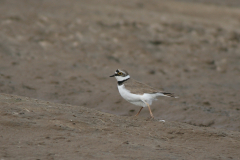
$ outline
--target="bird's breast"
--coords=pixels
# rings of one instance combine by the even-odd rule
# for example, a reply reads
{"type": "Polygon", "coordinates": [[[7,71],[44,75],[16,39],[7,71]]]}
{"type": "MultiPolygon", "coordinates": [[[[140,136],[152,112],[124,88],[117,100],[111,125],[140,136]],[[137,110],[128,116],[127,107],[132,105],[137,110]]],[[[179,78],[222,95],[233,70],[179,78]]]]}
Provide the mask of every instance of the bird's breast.
{"type": "Polygon", "coordinates": [[[118,89],[121,96],[126,100],[130,102],[135,101],[139,101],[141,99],[141,95],[133,94],[128,90],[125,88],[124,84],[119,86],[118,85],[118,89]]]}

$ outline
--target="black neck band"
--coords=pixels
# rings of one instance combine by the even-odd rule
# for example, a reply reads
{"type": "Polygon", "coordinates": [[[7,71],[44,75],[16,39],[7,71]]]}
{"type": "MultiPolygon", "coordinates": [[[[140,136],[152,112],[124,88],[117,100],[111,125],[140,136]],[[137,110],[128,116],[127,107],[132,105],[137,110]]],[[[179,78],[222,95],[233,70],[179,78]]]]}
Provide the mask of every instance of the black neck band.
{"type": "Polygon", "coordinates": [[[119,81],[117,82],[119,86],[121,85],[126,81],[130,79],[129,77],[128,79],[121,81],[119,81]]]}

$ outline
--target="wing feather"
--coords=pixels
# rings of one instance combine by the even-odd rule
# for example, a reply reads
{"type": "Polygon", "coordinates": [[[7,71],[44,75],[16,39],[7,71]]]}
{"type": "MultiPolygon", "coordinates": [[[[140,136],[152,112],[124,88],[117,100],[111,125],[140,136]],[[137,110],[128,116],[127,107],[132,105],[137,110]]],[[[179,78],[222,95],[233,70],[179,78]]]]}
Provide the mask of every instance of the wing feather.
{"type": "Polygon", "coordinates": [[[161,94],[161,91],[156,90],[152,87],[143,83],[137,81],[132,79],[130,79],[124,83],[126,89],[130,91],[131,93],[135,94],[139,94],[141,95],[145,93],[158,93],[160,92],[161,94]]]}

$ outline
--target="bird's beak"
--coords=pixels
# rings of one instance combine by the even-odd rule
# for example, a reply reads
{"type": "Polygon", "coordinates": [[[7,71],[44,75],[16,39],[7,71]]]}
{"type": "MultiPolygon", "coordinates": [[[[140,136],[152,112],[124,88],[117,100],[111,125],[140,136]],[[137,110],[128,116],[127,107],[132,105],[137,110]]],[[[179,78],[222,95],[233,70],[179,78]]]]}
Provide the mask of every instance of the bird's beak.
{"type": "Polygon", "coordinates": [[[114,74],[109,77],[115,77],[115,74],[114,74]]]}

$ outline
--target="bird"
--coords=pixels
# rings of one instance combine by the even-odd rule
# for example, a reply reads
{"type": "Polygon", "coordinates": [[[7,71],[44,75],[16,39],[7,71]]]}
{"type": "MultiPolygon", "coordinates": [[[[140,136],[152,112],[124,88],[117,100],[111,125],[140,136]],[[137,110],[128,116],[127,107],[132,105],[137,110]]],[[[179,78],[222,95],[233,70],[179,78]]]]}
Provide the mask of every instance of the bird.
{"type": "Polygon", "coordinates": [[[146,107],[148,107],[150,113],[151,119],[154,119],[153,113],[152,112],[150,106],[155,99],[156,101],[158,97],[162,96],[178,98],[172,93],[156,90],[156,89],[148,85],[135,80],[131,78],[127,71],[123,69],[117,69],[114,74],[109,77],[115,77],[117,81],[118,90],[121,96],[127,101],[137,106],[141,106],[140,110],[139,111],[135,116],[138,116],[143,108],[146,107]]]}

